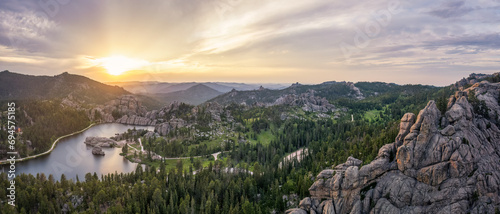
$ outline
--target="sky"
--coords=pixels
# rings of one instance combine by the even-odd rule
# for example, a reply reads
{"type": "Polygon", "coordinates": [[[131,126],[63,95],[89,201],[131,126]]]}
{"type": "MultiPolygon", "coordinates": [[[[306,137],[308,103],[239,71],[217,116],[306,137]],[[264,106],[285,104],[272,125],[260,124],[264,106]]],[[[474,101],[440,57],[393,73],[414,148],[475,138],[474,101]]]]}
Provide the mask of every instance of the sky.
{"type": "Polygon", "coordinates": [[[377,81],[412,84],[448,85],[472,73],[492,73],[500,71],[500,0],[453,1],[449,0],[373,0],[369,1],[319,0],[97,0],[1,0],[0,5],[0,70],[36,75],[55,75],[65,72],[83,75],[102,82],[122,81],[205,82],[210,81],[260,83],[286,83],[299,82],[309,84],[331,81],[377,81]]]}

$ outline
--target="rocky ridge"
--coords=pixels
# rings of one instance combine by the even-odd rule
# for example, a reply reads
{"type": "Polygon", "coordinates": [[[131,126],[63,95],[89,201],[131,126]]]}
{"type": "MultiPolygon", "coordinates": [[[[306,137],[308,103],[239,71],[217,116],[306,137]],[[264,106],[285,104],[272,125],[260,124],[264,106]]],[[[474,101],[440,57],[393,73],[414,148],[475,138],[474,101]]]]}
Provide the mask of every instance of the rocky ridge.
{"type": "Polygon", "coordinates": [[[267,106],[283,105],[292,106],[297,106],[301,107],[304,111],[319,112],[329,112],[335,110],[335,106],[331,104],[324,97],[322,98],[314,95],[315,90],[309,90],[308,92],[297,95],[295,94],[290,94],[284,95],[275,100],[273,103],[265,104],[267,106]]]}
{"type": "Polygon", "coordinates": [[[456,88],[462,88],[468,85],[473,85],[477,83],[481,82],[486,79],[495,79],[500,80],[500,72],[492,74],[479,74],[473,73],[468,76],[470,77],[464,78],[456,82],[453,86],[456,88]]]}
{"type": "Polygon", "coordinates": [[[318,85],[304,86],[298,83],[294,84],[286,89],[278,90],[272,90],[261,87],[257,90],[249,91],[241,91],[233,90],[228,93],[219,96],[209,101],[217,102],[223,105],[227,105],[233,103],[246,106],[256,106],[265,107],[281,105],[300,107],[305,111],[316,112],[332,112],[337,110],[334,105],[327,101],[336,97],[347,97],[357,99],[364,99],[360,89],[355,86],[354,83],[341,82],[341,83],[324,84],[318,85]]]}
{"type": "Polygon", "coordinates": [[[483,81],[450,97],[446,113],[442,115],[434,101],[430,101],[424,109],[417,116],[411,113],[405,114],[401,120],[399,133],[394,142],[383,146],[374,161],[361,167],[361,161],[351,157],[344,163],[319,173],[314,184],[309,189],[311,196],[300,201],[299,208],[289,210],[285,213],[445,213],[497,213],[500,206],[500,132],[498,127],[500,123],[500,83],[491,83],[483,81]],[[488,116],[481,115],[474,111],[476,104],[469,102],[468,97],[472,90],[477,98],[486,104],[488,116]]]}
{"type": "Polygon", "coordinates": [[[88,110],[88,115],[91,120],[99,119],[103,122],[110,123],[114,122],[119,123],[131,125],[139,125],[144,126],[153,125],[157,124],[155,120],[147,117],[148,112],[146,109],[136,97],[132,95],[125,95],[113,100],[108,102],[104,105],[100,105],[88,110]]]}

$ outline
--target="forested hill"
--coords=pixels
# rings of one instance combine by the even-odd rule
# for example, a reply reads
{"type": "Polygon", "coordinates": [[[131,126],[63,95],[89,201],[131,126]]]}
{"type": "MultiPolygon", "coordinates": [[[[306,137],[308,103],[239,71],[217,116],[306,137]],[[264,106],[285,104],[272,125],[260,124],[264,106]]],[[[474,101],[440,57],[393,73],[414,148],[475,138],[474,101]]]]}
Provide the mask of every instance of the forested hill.
{"type": "Polygon", "coordinates": [[[268,89],[261,87],[260,89],[251,91],[241,91],[233,90],[208,101],[211,102],[216,102],[224,105],[232,103],[248,105],[276,105],[291,97],[298,97],[302,96],[309,97],[316,97],[322,99],[324,98],[331,103],[342,99],[357,100],[362,100],[366,98],[383,95],[387,96],[392,95],[396,96],[403,95],[411,95],[425,91],[435,90],[437,87],[418,85],[399,85],[391,83],[373,82],[360,82],[356,83],[346,82],[338,82],[332,81],[314,85],[304,85],[296,83],[285,89],[277,90],[268,89]]]}
{"type": "Polygon", "coordinates": [[[66,72],[55,76],[36,76],[14,73],[7,71],[2,71],[0,74],[0,100],[35,100],[60,99],[67,97],[71,95],[73,99],[80,100],[86,103],[92,103],[101,104],[122,95],[131,94],[120,87],[107,85],[93,80],[83,76],[70,74],[66,72]]]}
{"type": "Polygon", "coordinates": [[[203,84],[197,84],[185,90],[178,91],[167,93],[144,94],[148,96],[152,97],[160,101],[165,104],[169,104],[175,102],[175,101],[193,105],[198,105],[210,99],[222,94],[222,93],[203,84]]]}
{"type": "MultiPolygon", "coordinates": [[[[115,86],[111,86],[95,81],[83,76],[70,74],[66,72],[55,76],[36,76],[13,73],[8,71],[4,71],[0,73],[0,107],[5,110],[8,102],[15,102],[17,107],[16,118],[16,125],[22,129],[23,133],[17,136],[17,146],[20,157],[24,157],[41,153],[48,150],[56,138],[83,129],[88,126],[93,122],[99,122],[89,117],[91,109],[101,106],[109,102],[130,94],[122,88],[115,86]]],[[[8,148],[6,129],[6,114],[0,114],[0,152],[0,159],[6,159],[5,147],[8,148]]]]}

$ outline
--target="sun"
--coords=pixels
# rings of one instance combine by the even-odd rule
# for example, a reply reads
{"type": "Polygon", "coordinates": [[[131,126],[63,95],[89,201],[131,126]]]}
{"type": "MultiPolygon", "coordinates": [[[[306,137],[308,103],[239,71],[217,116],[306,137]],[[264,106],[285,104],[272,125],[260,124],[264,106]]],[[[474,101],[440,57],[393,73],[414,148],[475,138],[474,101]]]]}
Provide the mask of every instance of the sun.
{"type": "Polygon", "coordinates": [[[149,64],[149,62],[145,60],[140,59],[136,59],[118,55],[113,56],[100,58],[98,58],[93,60],[95,65],[98,66],[103,67],[109,74],[117,76],[122,74],[125,72],[143,67],[149,64]]]}

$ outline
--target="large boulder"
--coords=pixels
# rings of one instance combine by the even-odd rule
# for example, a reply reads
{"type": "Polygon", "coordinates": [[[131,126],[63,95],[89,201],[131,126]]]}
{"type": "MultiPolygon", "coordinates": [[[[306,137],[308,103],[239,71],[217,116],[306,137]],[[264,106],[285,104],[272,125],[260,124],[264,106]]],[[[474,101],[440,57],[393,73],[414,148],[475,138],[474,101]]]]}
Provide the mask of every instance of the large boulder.
{"type": "Polygon", "coordinates": [[[307,197],[303,199],[302,199],[299,204],[299,206],[300,208],[305,210],[308,211],[311,209],[312,203],[311,198],[307,197]]]}
{"type": "Polygon", "coordinates": [[[85,141],[83,142],[89,146],[96,147],[113,147],[117,145],[117,142],[111,139],[104,137],[87,137],[85,141]]]}
{"type": "Polygon", "coordinates": [[[92,154],[95,155],[105,155],[105,154],[101,147],[94,147],[92,150],[92,154]]]}

